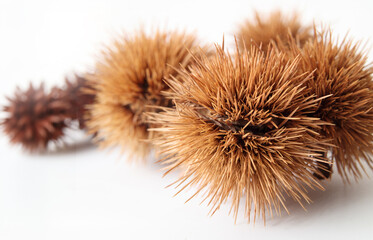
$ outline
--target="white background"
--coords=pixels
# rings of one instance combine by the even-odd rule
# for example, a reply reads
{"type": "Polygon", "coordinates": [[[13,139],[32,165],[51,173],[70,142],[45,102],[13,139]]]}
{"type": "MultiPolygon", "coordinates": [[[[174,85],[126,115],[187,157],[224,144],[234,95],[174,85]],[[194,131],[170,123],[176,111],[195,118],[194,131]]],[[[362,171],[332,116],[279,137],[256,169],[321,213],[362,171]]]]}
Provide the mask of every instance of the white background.
{"type": "MultiPolygon", "coordinates": [[[[193,192],[189,192],[173,197],[175,190],[166,186],[179,176],[175,173],[163,178],[159,165],[150,162],[146,164],[130,163],[117,151],[100,150],[84,142],[84,135],[71,132],[70,142],[80,141],[79,146],[72,146],[64,151],[42,155],[29,155],[17,147],[9,145],[5,136],[0,135],[0,239],[207,239],[373,239],[373,180],[366,177],[359,182],[346,186],[336,174],[325,185],[327,192],[309,192],[314,203],[307,206],[307,212],[293,202],[287,201],[291,214],[269,219],[265,227],[260,220],[255,224],[247,224],[246,218],[239,216],[236,225],[232,216],[228,214],[229,204],[225,205],[213,217],[209,217],[206,204],[199,205],[201,198],[196,198],[187,204],[183,203],[193,192]]],[[[72,0],[62,1],[40,0],[0,0],[0,105],[6,104],[5,95],[12,95],[16,85],[25,86],[30,81],[36,84],[46,80],[48,86],[61,85],[66,74],[91,70],[101,49],[122,31],[130,32],[141,24],[147,27],[179,28],[196,31],[204,42],[221,42],[224,33],[226,41],[231,44],[238,24],[244,19],[251,16],[254,9],[266,12],[279,8],[289,12],[295,9],[301,11],[304,22],[331,24],[335,33],[342,36],[349,31],[351,37],[357,40],[369,41],[368,48],[373,44],[373,8],[372,1],[252,1],[141,1],[120,1],[100,0],[82,1],[72,0]]]]}

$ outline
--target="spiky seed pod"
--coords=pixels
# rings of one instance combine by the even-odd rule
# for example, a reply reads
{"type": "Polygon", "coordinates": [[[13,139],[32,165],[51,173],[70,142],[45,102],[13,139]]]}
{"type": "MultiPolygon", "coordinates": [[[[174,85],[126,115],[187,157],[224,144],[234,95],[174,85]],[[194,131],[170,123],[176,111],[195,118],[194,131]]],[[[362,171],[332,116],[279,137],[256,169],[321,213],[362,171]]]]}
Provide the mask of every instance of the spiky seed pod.
{"type": "Polygon", "coordinates": [[[367,63],[367,57],[363,52],[359,51],[360,46],[345,38],[339,43],[335,43],[330,31],[326,31],[318,32],[314,30],[315,39],[306,43],[301,49],[296,43],[292,43],[290,54],[292,59],[300,57],[299,72],[308,72],[313,71],[313,75],[307,83],[311,94],[316,94],[318,97],[331,96],[324,99],[320,102],[316,111],[312,116],[317,117],[326,122],[331,123],[328,125],[324,125],[321,132],[323,136],[333,138],[332,156],[338,168],[338,172],[347,180],[350,172],[356,179],[362,176],[361,170],[365,171],[361,161],[366,162],[370,168],[373,168],[373,160],[371,156],[373,148],[373,86],[372,77],[373,69],[371,65],[367,63]]]}
{"type": "Polygon", "coordinates": [[[31,83],[29,87],[25,92],[17,88],[13,98],[8,98],[9,103],[3,110],[9,114],[1,123],[5,133],[10,137],[10,141],[15,144],[21,144],[25,149],[30,151],[45,150],[49,142],[54,141],[58,141],[64,134],[63,130],[66,126],[65,120],[69,115],[70,105],[61,99],[63,93],[59,88],[54,88],[48,93],[45,92],[43,83],[38,88],[34,88],[31,83]]]}
{"type": "Polygon", "coordinates": [[[71,115],[71,120],[77,120],[79,123],[79,129],[86,129],[86,123],[85,125],[86,120],[90,119],[89,112],[87,106],[93,103],[95,96],[95,90],[88,84],[88,80],[84,77],[78,75],[74,75],[76,76],[71,80],[65,78],[64,100],[70,104],[71,108],[69,112],[71,115]]]}
{"type": "Polygon", "coordinates": [[[88,126],[92,132],[97,132],[97,137],[103,146],[112,146],[119,145],[134,157],[144,157],[149,151],[151,147],[150,143],[145,141],[152,138],[152,134],[147,129],[155,124],[148,124],[144,112],[159,112],[159,106],[172,106],[171,100],[165,98],[163,93],[169,89],[163,78],[178,74],[176,69],[182,66],[186,67],[194,62],[190,52],[195,52],[198,47],[196,37],[190,34],[176,32],[163,32],[157,31],[151,35],[147,35],[144,31],[140,31],[131,37],[124,37],[116,41],[104,51],[103,58],[97,65],[95,72],[88,78],[97,92],[95,101],[90,108],[90,113],[92,117],[88,122],[88,126]]]}
{"type": "Polygon", "coordinates": [[[205,57],[190,68],[190,72],[184,68],[178,73],[181,80],[169,80],[169,84],[174,91],[172,95],[175,103],[175,109],[169,108],[163,112],[150,114],[154,122],[160,123],[162,127],[153,129],[161,134],[155,140],[165,157],[162,163],[167,165],[168,172],[180,168],[185,171],[182,177],[176,182],[181,189],[194,185],[198,186],[196,193],[205,192],[213,213],[230,198],[232,202],[232,208],[237,217],[240,200],[245,199],[245,208],[248,219],[253,210],[255,220],[257,215],[265,216],[265,211],[281,213],[281,206],[285,207],[285,194],[302,204],[302,200],[311,201],[306,193],[305,186],[322,189],[317,179],[312,173],[319,172],[317,162],[326,162],[322,156],[325,151],[324,142],[319,140],[316,132],[323,124],[319,119],[307,116],[313,112],[319,100],[306,95],[303,83],[309,79],[305,74],[297,75],[298,60],[287,62],[283,54],[270,50],[265,53],[253,47],[249,51],[237,52],[233,58],[217,45],[217,53],[215,57],[209,58],[205,57]]]}
{"type": "Polygon", "coordinates": [[[297,13],[293,13],[293,15],[288,17],[284,16],[282,12],[276,11],[271,13],[267,19],[263,18],[258,12],[255,12],[255,21],[247,20],[242,24],[240,25],[237,36],[239,43],[240,48],[243,49],[245,45],[248,50],[251,45],[261,46],[262,50],[267,51],[270,42],[287,46],[288,44],[288,35],[290,34],[296,41],[299,46],[301,46],[308,40],[312,37],[311,32],[311,27],[307,25],[302,25],[299,19],[299,15],[297,13]]]}

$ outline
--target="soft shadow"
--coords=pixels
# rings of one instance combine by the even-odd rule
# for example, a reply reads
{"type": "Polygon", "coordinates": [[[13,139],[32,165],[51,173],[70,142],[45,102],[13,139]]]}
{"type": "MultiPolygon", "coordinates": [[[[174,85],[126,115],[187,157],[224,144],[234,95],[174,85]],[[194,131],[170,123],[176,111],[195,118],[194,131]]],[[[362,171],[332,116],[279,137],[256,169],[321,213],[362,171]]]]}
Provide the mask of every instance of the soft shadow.
{"type": "Polygon", "coordinates": [[[268,226],[275,226],[283,224],[292,225],[301,225],[314,220],[314,219],[329,213],[344,211],[348,207],[353,207],[358,205],[371,195],[371,191],[367,191],[367,189],[372,189],[373,185],[372,181],[366,181],[364,180],[359,183],[354,182],[347,186],[338,175],[330,181],[328,180],[324,183],[325,191],[308,189],[307,188],[308,194],[312,201],[310,204],[304,203],[306,210],[305,210],[296,202],[287,198],[286,205],[290,213],[288,215],[284,209],[281,216],[274,215],[273,219],[269,217],[266,222],[268,226]]]}
{"type": "Polygon", "coordinates": [[[46,151],[37,153],[37,156],[41,157],[42,156],[55,156],[72,154],[76,154],[77,152],[82,153],[96,148],[95,144],[92,142],[92,138],[87,138],[82,140],[71,143],[66,143],[58,144],[50,148],[46,151]]]}

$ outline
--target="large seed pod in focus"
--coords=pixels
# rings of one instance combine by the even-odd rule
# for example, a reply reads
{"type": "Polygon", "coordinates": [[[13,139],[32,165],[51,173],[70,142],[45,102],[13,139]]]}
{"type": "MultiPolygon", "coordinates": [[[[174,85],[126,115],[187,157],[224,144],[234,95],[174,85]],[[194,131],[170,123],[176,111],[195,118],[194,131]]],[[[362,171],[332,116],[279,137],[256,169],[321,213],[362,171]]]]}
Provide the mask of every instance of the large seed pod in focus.
{"type": "Polygon", "coordinates": [[[236,216],[241,200],[245,201],[245,213],[250,220],[252,211],[255,217],[261,214],[265,219],[266,211],[280,213],[283,206],[286,210],[285,201],[287,195],[301,204],[310,201],[305,187],[323,189],[313,172],[321,173],[318,162],[326,162],[326,159],[322,157],[326,150],[327,143],[321,140],[317,132],[324,123],[317,118],[308,116],[314,112],[320,100],[307,93],[304,83],[309,80],[307,74],[298,74],[298,60],[287,61],[285,55],[269,49],[266,53],[252,46],[250,50],[241,52],[237,49],[233,57],[217,45],[217,55],[211,58],[205,57],[189,69],[179,70],[179,80],[173,78],[168,82],[174,91],[172,95],[176,108],[167,108],[162,112],[150,114],[152,121],[160,123],[161,127],[153,129],[159,134],[155,141],[164,157],[161,162],[166,165],[167,173],[176,169],[183,171],[182,176],[175,184],[182,189],[194,185],[198,187],[195,194],[204,193],[214,212],[229,199],[232,203],[232,208],[236,216]]]}

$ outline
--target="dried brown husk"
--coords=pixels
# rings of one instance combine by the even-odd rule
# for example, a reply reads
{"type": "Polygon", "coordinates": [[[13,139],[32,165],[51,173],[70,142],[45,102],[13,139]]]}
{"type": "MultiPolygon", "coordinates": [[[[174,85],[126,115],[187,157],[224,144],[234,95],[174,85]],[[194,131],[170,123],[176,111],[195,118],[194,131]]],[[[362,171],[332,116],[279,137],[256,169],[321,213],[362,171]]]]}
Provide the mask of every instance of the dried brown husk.
{"type": "Polygon", "coordinates": [[[349,175],[355,176],[355,179],[361,178],[366,167],[373,169],[372,151],[373,147],[373,88],[372,77],[373,69],[371,63],[368,63],[365,49],[361,47],[359,42],[355,43],[346,36],[343,40],[338,43],[332,35],[330,30],[324,30],[318,31],[314,27],[314,34],[315,38],[309,41],[301,48],[292,38],[292,43],[289,52],[287,47],[279,46],[280,50],[289,54],[290,59],[299,58],[300,61],[299,66],[299,72],[313,72],[310,80],[306,83],[310,91],[310,94],[314,94],[318,97],[322,98],[328,96],[319,103],[316,112],[310,116],[319,118],[329,124],[322,127],[321,134],[325,137],[332,138],[334,147],[331,147],[333,161],[336,163],[339,172],[345,180],[349,181],[349,175]]]}

